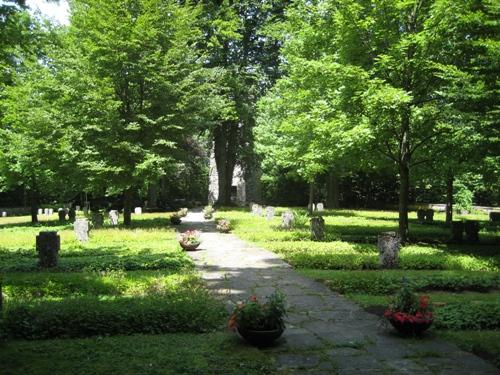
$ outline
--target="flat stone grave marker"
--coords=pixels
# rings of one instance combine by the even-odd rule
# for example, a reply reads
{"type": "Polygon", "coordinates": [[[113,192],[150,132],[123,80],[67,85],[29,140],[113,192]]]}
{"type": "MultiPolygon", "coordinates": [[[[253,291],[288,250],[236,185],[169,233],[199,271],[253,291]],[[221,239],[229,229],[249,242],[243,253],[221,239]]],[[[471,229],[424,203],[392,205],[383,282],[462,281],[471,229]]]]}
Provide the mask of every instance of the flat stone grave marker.
{"type": "Polygon", "coordinates": [[[322,212],[320,211],[324,211],[324,204],[322,203],[317,203],[316,208],[316,210],[322,212]]]}
{"type": "Polygon", "coordinates": [[[291,229],[293,225],[294,219],[294,215],[292,211],[286,211],[282,213],[282,227],[285,229],[291,229]]]}
{"type": "Polygon", "coordinates": [[[142,213],[142,208],[140,207],[135,207],[134,212],[134,214],[139,215],[143,214],[142,213]]]}
{"type": "Polygon", "coordinates": [[[119,221],[119,212],[116,210],[112,210],[109,212],[109,216],[110,224],[113,226],[117,226],[119,221]]]}
{"type": "Polygon", "coordinates": [[[76,238],[81,242],[85,242],[89,240],[89,223],[87,219],[76,219],[74,223],[74,227],[76,238]]]}
{"type": "Polygon", "coordinates": [[[267,220],[272,220],[275,214],[275,208],[271,206],[267,206],[266,209],[266,216],[267,220]]]}

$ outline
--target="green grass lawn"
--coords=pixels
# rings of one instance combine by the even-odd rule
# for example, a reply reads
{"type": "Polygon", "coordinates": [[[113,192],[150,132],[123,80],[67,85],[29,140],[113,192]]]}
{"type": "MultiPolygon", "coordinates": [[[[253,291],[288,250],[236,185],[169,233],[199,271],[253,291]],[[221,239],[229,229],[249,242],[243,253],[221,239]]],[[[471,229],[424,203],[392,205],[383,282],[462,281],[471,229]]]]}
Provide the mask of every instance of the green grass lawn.
{"type": "Polygon", "coordinates": [[[478,354],[500,366],[500,350],[498,344],[500,340],[500,233],[497,227],[489,225],[487,215],[479,213],[465,216],[458,215],[454,219],[472,219],[481,221],[480,242],[476,244],[448,244],[449,230],[444,223],[444,213],[436,213],[434,224],[418,224],[415,212],[410,213],[410,243],[402,248],[400,254],[400,270],[380,270],[376,242],[377,235],[384,231],[398,231],[398,213],[389,211],[343,210],[327,210],[321,213],[325,220],[325,241],[319,242],[310,241],[309,220],[304,209],[294,209],[297,222],[292,230],[282,230],[280,215],[286,208],[280,207],[271,221],[255,216],[243,209],[222,209],[217,212],[216,217],[231,219],[234,233],[242,238],[255,243],[276,253],[304,275],[325,283],[333,290],[342,294],[381,316],[391,297],[400,288],[402,276],[409,278],[419,292],[429,294],[435,303],[435,323],[433,329],[437,334],[455,342],[463,348],[478,354]]]}

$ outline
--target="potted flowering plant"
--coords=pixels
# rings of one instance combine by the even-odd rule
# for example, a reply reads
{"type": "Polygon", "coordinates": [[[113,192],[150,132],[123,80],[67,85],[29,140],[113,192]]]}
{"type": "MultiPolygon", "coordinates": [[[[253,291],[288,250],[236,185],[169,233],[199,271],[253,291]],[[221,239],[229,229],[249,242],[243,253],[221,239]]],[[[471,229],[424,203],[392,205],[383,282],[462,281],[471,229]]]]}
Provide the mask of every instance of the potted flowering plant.
{"type": "Polygon", "coordinates": [[[276,291],[267,298],[267,302],[263,303],[259,302],[255,295],[251,296],[247,301],[238,303],[232,314],[228,324],[229,329],[236,331],[249,342],[255,345],[260,346],[268,345],[280,337],[285,329],[285,323],[286,311],[284,295],[280,291],[276,291]]]}
{"type": "Polygon", "coordinates": [[[401,289],[395,296],[393,301],[389,307],[385,312],[384,315],[395,329],[405,335],[410,335],[415,336],[421,334],[430,327],[433,321],[433,316],[429,302],[429,297],[424,295],[418,296],[414,293],[412,289],[408,284],[407,280],[403,278],[403,285],[401,289]]]}
{"type": "Polygon", "coordinates": [[[204,207],[203,211],[203,215],[206,220],[211,219],[213,215],[214,210],[215,211],[212,205],[208,205],[204,207]]]}
{"type": "Polygon", "coordinates": [[[181,223],[181,216],[177,213],[175,213],[170,216],[170,220],[171,224],[176,225],[182,224],[181,223]]]}
{"type": "Polygon", "coordinates": [[[200,232],[199,232],[195,230],[188,230],[180,234],[179,238],[179,242],[181,246],[184,250],[191,251],[195,250],[200,244],[200,232]]]}
{"type": "Polygon", "coordinates": [[[231,230],[231,223],[229,220],[225,219],[219,219],[217,223],[217,230],[222,233],[229,233],[231,230]]]}

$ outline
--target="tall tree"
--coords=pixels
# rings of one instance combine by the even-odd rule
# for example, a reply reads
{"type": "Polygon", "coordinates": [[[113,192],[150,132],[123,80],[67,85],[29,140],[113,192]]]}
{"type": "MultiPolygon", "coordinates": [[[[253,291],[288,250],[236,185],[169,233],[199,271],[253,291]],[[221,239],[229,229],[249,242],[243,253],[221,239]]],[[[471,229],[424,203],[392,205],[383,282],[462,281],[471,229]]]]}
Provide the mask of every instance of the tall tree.
{"type": "Polygon", "coordinates": [[[74,144],[82,158],[78,165],[88,176],[89,188],[108,194],[123,194],[125,226],[130,224],[133,199],[136,192],[148,182],[156,180],[172,168],[178,155],[178,143],[186,133],[198,126],[207,93],[205,89],[206,78],[195,47],[201,35],[197,23],[198,7],[171,0],[123,0],[112,2],[97,0],[77,0],[72,3],[68,50],[74,54],[68,61],[74,88],[73,94],[74,110],[79,115],[73,116],[74,144]]]}
{"type": "MultiPolygon", "coordinates": [[[[255,122],[255,102],[272,83],[279,74],[279,41],[267,34],[266,27],[283,18],[286,1],[274,1],[268,0],[260,1],[240,0],[234,1],[223,0],[219,1],[203,1],[205,26],[205,43],[201,48],[207,52],[207,66],[220,68],[223,74],[220,80],[219,95],[226,98],[226,106],[214,123],[211,128],[218,177],[219,191],[218,204],[229,205],[231,201],[231,187],[234,168],[238,161],[243,166],[249,180],[253,177],[250,172],[257,168],[253,146],[252,128],[255,122]]],[[[252,200],[258,200],[258,197],[248,197],[252,200]]]]}

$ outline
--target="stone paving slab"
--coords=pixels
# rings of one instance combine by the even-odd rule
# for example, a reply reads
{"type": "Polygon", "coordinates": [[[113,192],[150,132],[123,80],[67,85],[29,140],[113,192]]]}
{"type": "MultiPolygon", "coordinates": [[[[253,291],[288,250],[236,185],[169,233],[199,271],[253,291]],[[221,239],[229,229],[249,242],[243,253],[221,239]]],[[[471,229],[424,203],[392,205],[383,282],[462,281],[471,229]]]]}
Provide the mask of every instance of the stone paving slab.
{"type": "Polygon", "coordinates": [[[279,374],[381,374],[498,375],[500,371],[479,357],[462,351],[455,346],[434,337],[430,334],[421,339],[404,339],[395,334],[377,317],[332,291],[322,284],[301,276],[275,254],[243,241],[234,235],[217,233],[214,222],[205,220],[200,212],[190,212],[183,220],[179,230],[195,228],[202,231],[200,251],[189,252],[211,292],[225,301],[229,311],[240,301],[253,294],[262,299],[278,288],[286,295],[290,313],[286,331],[274,346],[264,350],[274,355],[279,374]]]}

